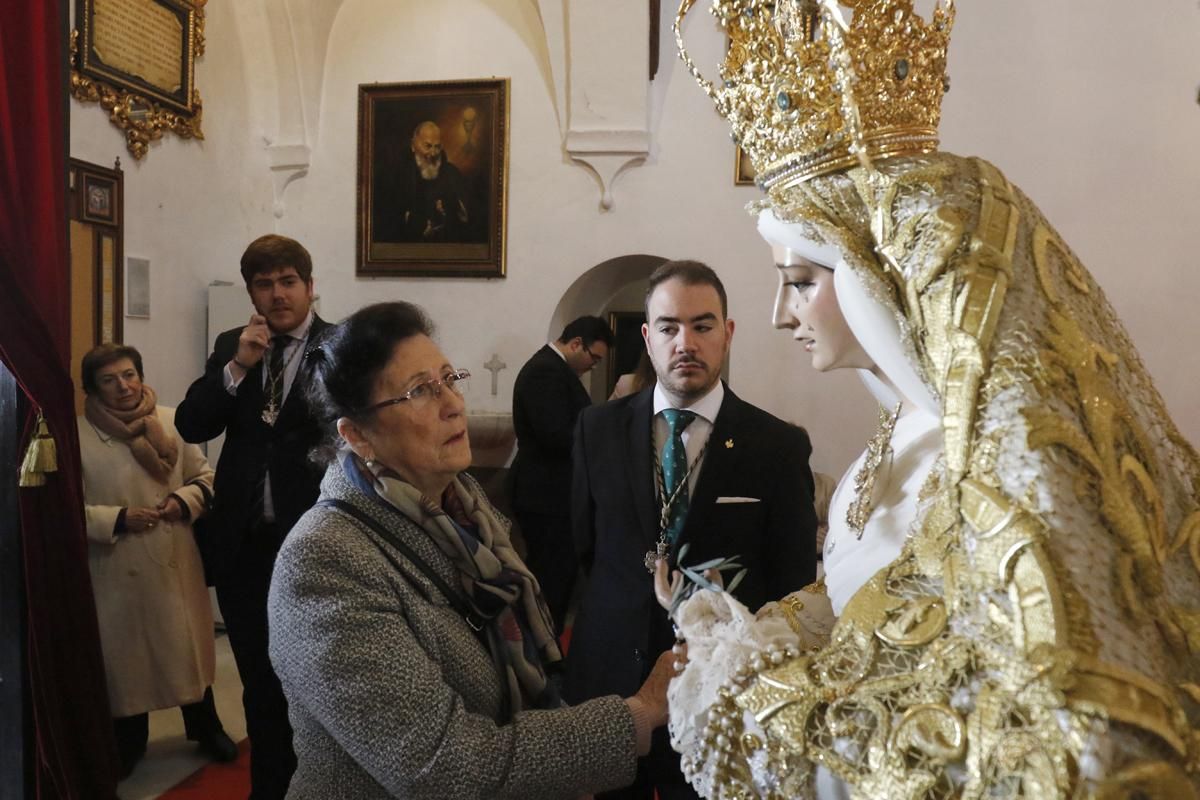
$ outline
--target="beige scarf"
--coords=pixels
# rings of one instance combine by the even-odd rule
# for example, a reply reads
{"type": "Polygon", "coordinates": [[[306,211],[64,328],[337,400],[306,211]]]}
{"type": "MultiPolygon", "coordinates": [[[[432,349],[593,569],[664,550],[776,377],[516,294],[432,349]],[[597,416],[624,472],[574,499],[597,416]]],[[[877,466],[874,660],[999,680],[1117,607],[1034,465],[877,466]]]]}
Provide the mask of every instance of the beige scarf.
{"type": "Polygon", "coordinates": [[[108,407],[95,395],[88,395],[85,402],[85,417],[98,431],[126,443],[137,462],[158,482],[166,484],[169,480],[179,456],[179,449],[175,437],[167,433],[156,413],[156,394],[149,386],[143,385],[143,393],[140,403],[134,410],[122,411],[108,407]]]}

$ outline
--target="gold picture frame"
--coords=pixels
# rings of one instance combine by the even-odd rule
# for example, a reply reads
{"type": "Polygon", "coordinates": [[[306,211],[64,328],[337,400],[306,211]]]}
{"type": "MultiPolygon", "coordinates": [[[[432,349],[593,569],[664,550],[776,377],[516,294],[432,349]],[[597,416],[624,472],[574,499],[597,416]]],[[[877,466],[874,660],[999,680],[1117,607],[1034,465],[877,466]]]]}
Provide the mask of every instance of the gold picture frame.
{"type": "Polygon", "coordinates": [[[359,85],[356,229],[357,275],[365,276],[505,277],[509,113],[509,79],[431,82],[359,85]],[[418,139],[433,149],[417,157],[418,139]]]}
{"type": "Polygon", "coordinates": [[[169,131],[185,139],[203,139],[201,98],[195,86],[195,59],[204,54],[204,6],[208,0],[76,0],[76,29],[71,32],[71,95],[81,102],[97,102],[117,127],[124,131],[127,149],[137,160],[145,156],[150,143],[169,131]]]}
{"type": "Polygon", "coordinates": [[[755,171],[749,157],[740,146],[735,146],[734,181],[735,185],[755,185],[755,171]]]}

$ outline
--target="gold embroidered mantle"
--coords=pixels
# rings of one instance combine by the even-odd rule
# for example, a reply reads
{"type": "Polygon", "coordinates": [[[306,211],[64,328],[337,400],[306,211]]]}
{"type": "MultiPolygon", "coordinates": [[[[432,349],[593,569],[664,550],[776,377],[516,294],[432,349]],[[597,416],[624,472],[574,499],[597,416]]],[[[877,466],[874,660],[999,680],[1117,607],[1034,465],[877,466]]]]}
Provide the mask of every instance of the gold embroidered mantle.
{"type": "Polygon", "coordinates": [[[989,163],[939,153],[877,164],[878,173],[861,170],[820,177],[794,187],[774,213],[805,227],[812,239],[838,245],[877,299],[895,312],[913,363],[942,404],[944,454],[931,495],[902,555],[865,585],[848,604],[826,650],[740,673],[710,714],[705,750],[689,766],[716,771],[721,797],[808,797],[818,763],[850,784],[857,798],[1200,798],[1200,510],[1200,458],[1177,432],[1133,347],[1098,286],[1033,205],[989,163]]]}

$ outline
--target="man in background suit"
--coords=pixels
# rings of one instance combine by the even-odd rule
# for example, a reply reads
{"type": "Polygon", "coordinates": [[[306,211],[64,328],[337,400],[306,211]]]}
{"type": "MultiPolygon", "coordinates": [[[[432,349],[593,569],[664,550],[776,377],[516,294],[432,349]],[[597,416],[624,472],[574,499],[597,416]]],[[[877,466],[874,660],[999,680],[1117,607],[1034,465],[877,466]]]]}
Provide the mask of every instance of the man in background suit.
{"type": "Polygon", "coordinates": [[[192,384],[176,413],[176,426],[185,440],[196,444],[226,434],[216,472],[213,511],[208,524],[218,600],[243,686],[243,702],[251,748],[252,800],[284,798],[295,764],[285,697],[269,660],[266,603],[275,557],[286,533],[318,497],[319,475],[307,459],[321,432],[305,401],[304,354],[329,326],[312,311],[313,287],[311,256],[301,244],[286,237],[266,234],[250,244],[241,258],[241,273],[255,311],[248,324],[219,334],[203,375],[192,384]]]}
{"type": "MultiPolygon", "coordinates": [[[[572,500],[573,530],[577,553],[589,582],[569,649],[565,694],[570,702],[636,690],[660,654],[675,641],[668,616],[654,599],[652,569],[658,557],[676,566],[680,546],[690,545],[684,563],[693,565],[712,558],[737,556],[749,572],[733,594],[752,610],[814,581],[816,564],[812,477],[808,464],[811,447],[806,433],[737,398],[719,378],[734,330],[722,284],[711,268],[690,260],[660,265],[649,280],[643,334],[658,382],[640,393],[582,411],[575,437],[572,500]]],[[[634,786],[605,797],[649,799],[656,789],[661,800],[697,797],[683,778],[664,729],[656,733],[650,754],[640,761],[634,786]]]]}
{"type": "Polygon", "coordinates": [[[513,467],[512,502],[516,518],[527,545],[526,563],[537,578],[559,633],[563,628],[578,568],[571,536],[570,518],[571,456],[573,433],[579,412],[592,402],[580,379],[606,357],[615,337],[606,321],[594,316],[583,316],[567,324],[559,338],[539,349],[522,367],[516,379],[513,396],[513,421],[519,448],[513,467]]]}

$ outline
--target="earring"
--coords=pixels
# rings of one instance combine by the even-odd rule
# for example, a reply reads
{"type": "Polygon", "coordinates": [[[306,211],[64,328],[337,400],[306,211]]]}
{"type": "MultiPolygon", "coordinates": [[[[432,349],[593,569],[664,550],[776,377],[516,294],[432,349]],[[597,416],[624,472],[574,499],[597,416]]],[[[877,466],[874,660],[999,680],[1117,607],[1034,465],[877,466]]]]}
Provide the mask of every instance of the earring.
{"type": "Polygon", "coordinates": [[[369,469],[373,469],[378,463],[373,454],[364,459],[365,464],[369,469]]]}

